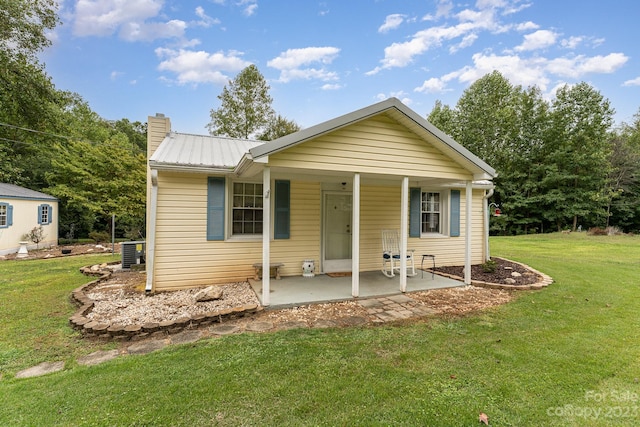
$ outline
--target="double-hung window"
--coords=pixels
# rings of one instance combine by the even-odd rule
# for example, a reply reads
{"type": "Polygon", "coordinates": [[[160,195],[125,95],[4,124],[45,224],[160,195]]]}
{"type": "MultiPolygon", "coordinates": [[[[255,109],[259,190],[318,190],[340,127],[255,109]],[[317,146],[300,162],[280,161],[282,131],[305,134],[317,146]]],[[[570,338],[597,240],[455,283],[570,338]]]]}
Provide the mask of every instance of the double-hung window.
{"type": "Polygon", "coordinates": [[[438,192],[422,192],[421,197],[421,229],[422,233],[442,233],[442,211],[441,194],[438,192]]]}
{"type": "Polygon", "coordinates": [[[52,211],[51,206],[46,204],[43,204],[39,206],[38,213],[38,224],[45,225],[50,224],[51,222],[51,215],[52,211]]]}
{"type": "Polygon", "coordinates": [[[233,202],[232,211],[232,235],[251,235],[262,234],[263,226],[263,185],[260,183],[234,182],[232,186],[233,190],[232,198],[233,202]]]}
{"type": "Polygon", "coordinates": [[[0,204],[0,227],[4,228],[9,226],[9,205],[7,204],[0,204]]]}
{"type": "Polygon", "coordinates": [[[423,189],[415,187],[410,189],[410,200],[409,237],[434,237],[439,235],[443,236],[456,237],[460,236],[460,190],[454,189],[450,190],[434,191],[431,189],[423,189]]]}

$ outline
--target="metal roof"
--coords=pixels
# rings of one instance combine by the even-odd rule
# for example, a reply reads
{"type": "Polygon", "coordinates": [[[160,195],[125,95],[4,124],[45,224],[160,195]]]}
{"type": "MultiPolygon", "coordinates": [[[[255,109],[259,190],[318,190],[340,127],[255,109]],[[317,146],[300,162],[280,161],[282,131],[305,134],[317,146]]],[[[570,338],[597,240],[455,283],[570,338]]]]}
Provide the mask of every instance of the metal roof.
{"type": "Polygon", "coordinates": [[[431,143],[450,157],[464,165],[468,169],[473,172],[477,179],[491,179],[497,175],[494,169],[478,157],[429,122],[414,111],[409,108],[396,98],[391,98],[322,123],[285,136],[250,150],[250,154],[256,159],[273,154],[319,136],[380,114],[385,114],[402,124],[422,138],[431,143]]]}
{"type": "Polygon", "coordinates": [[[151,157],[149,163],[152,168],[161,169],[165,168],[169,169],[174,167],[189,168],[234,169],[243,157],[250,149],[264,144],[264,141],[258,141],[230,138],[218,136],[197,135],[171,132],[165,138],[151,157]]]}
{"type": "Polygon", "coordinates": [[[4,183],[0,183],[0,197],[7,198],[23,199],[40,200],[47,200],[56,201],[57,198],[44,193],[32,190],[12,184],[4,183]]]}

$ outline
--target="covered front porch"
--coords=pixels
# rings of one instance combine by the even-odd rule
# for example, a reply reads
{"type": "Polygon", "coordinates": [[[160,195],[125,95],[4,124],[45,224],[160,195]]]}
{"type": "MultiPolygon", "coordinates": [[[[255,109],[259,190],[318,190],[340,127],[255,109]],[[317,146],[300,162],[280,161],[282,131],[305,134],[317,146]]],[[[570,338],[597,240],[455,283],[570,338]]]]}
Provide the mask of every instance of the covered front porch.
{"type": "MultiPolygon", "coordinates": [[[[282,307],[348,300],[353,299],[352,292],[352,276],[346,276],[332,277],[326,274],[318,274],[311,278],[299,276],[290,276],[277,280],[271,280],[268,304],[272,307],[282,307]]],[[[399,277],[391,278],[385,277],[381,271],[369,271],[359,273],[359,299],[400,294],[399,277]]],[[[463,282],[437,275],[432,276],[430,271],[418,271],[418,275],[406,278],[406,291],[411,292],[465,286],[463,282]]],[[[250,279],[249,282],[262,304],[263,296],[262,281],[250,279]]]]}

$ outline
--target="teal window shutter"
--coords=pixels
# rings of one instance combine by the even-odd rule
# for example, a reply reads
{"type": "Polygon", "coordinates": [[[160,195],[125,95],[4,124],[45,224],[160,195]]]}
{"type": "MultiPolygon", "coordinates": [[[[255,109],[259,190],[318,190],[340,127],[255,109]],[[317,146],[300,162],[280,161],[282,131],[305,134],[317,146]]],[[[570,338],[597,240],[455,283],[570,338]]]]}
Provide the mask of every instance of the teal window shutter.
{"type": "Polygon", "coordinates": [[[38,215],[37,219],[37,223],[40,225],[42,225],[42,220],[43,206],[45,205],[39,205],[38,207],[38,211],[37,215],[38,215]]]}
{"type": "Polygon", "coordinates": [[[274,239],[290,239],[290,181],[286,180],[275,180],[274,225],[274,239]]]}
{"type": "Polygon", "coordinates": [[[207,202],[207,240],[224,240],[225,196],[225,179],[218,177],[208,177],[207,202]]]}
{"type": "Polygon", "coordinates": [[[450,201],[450,237],[460,237],[460,190],[451,190],[450,201]]]}
{"type": "Polygon", "coordinates": [[[421,231],[421,188],[410,188],[410,207],[409,230],[409,237],[420,237],[421,231]]]}
{"type": "Polygon", "coordinates": [[[7,208],[7,226],[12,226],[13,208],[13,206],[12,205],[8,205],[7,208]]]}

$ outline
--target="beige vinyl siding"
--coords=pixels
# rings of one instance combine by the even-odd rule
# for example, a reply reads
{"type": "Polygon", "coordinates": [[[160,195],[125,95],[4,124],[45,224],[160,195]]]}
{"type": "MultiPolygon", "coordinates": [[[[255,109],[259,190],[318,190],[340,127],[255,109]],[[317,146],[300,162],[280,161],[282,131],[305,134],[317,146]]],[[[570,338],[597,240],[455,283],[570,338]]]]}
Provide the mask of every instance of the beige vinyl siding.
{"type": "MultiPolygon", "coordinates": [[[[157,228],[155,271],[155,290],[159,291],[221,283],[243,281],[254,274],[252,264],[262,260],[262,239],[251,240],[231,239],[224,241],[206,241],[207,177],[203,175],[160,172],[159,176],[157,228]]],[[[307,182],[291,181],[291,218],[290,239],[271,240],[271,261],[285,263],[281,273],[285,276],[300,275],[302,262],[306,259],[313,259],[319,267],[321,256],[321,184],[317,182],[307,182]]],[[[381,269],[381,229],[400,229],[400,186],[362,185],[361,190],[361,222],[360,265],[361,271],[372,271],[381,269]]],[[[420,264],[421,254],[436,254],[437,265],[460,265],[464,264],[465,242],[465,191],[461,188],[461,237],[439,237],[409,238],[408,247],[415,250],[415,263],[420,264]]],[[[483,263],[483,246],[482,189],[473,192],[472,264],[483,263]]]]}
{"type": "MultiPolygon", "coordinates": [[[[243,281],[254,274],[253,263],[262,262],[262,239],[230,239],[223,241],[206,241],[207,209],[207,176],[203,175],[160,172],[159,176],[155,260],[155,290],[159,291],[221,283],[243,281]]],[[[290,239],[271,240],[271,258],[273,262],[283,262],[285,266],[281,272],[285,275],[300,275],[303,259],[320,259],[320,184],[311,182],[291,182],[291,228],[290,239]]],[[[228,202],[225,211],[228,216],[228,202]]]]}
{"type": "MultiPolygon", "coordinates": [[[[360,263],[361,271],[368,271],[380,269],[382,261],[382,251],[381,230],[386,229],[400,229],[400,213],[401,193],[400,186],[395,187],[373,186],[362,186],[361,193],[361,239],[360,248],[361,258],[360,263]]],[[[460,227],[461,233],[459,237],[436,236],[431,237],[409,238],[408,243],[408,249],[415,249],[414,255],[417,265],[421,262],[421,254],[436,254],[437,265],[464,265],[465,247],[465,237],[466,197],[464,189],[460,189],[461,193],[460,212],[461,210],[460,227]]],[[[473,191],[472,210],[472,264],[478,264],[483,262],[484,233],[482,203],[484,193],[481,189],[473,191]]]]}
{"type": "Polygon", "coordinates": [[[454,163],[440,151],[385,115],[381,115],[349,126],[300,144],[270,156],[269,161],[270,166],[294,168],[390,175],[450,179],[471,179],[470,174],[460,166],[454,163]]]}

